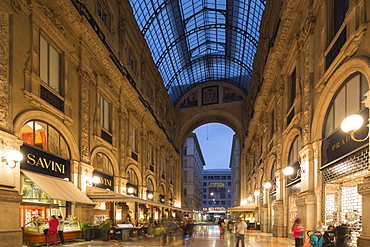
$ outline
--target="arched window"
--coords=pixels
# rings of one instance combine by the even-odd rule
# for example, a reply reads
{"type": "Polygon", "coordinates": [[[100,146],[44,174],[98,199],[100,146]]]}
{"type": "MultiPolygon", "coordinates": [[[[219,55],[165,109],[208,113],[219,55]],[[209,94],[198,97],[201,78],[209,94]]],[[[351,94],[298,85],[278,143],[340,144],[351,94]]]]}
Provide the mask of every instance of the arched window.
{"type": "Polygon", "coordinates": [[[49,152],[57,155],[66,159],[70,159],[70,153],[69,148],[64,138],[55,128],[48,124],[40,121],[33,120],[26,123],[21,129],[20,134],[20,138],[26,143],[32,145],[49,152]]]}
{"type": "Polygon", "coordinates": [[[147,189],[150,191],[154,191],[154,185],[152,179],[148,178],[147,181],[147,189]]]}
{"type": "Polygon", "coordinates": [[[128,171],[129,183],[133,185],[138,185],[138,178],[135,171],[133,169],[129,169],[128,171]]]}
{"type": "Polygon", "coordinates": [[[288,165],[290,166],[297,162],[299,158],[299,152],[301,149],[301,140],[299,136],[296,136],[290,148],[288,159],[288,165]]]}
{"type": "Polygon", "coordinates": [[[331,104],[326,116],[325,126],[324,133],[324,137],[328,137],[332,133],[338,128],[339,128],[341,123],[347,116],[360,112],[365,106],[362,102],[365,98],[364,94],[368,91],[368,83],[365,77],[361,73],[357,73],[352,75],[346,80],[344,84],[341,88],[337,93],[331,104]]]}
{"type": "Polygon", "coordinates": [[[275,179],[276,167],[276,160],[275,160],[271,168],[271,174],[270,176],[272,181],[273,180],[275,179]]]}
{"type": "Polygon", "coordinates": [[[109,175],[113,176],[114,175],[113,168],[112,164],[108,157],[104,154],[100,152],[96,154],[96,157],[93,163],[93,167],[97,170],[109,175]]]}

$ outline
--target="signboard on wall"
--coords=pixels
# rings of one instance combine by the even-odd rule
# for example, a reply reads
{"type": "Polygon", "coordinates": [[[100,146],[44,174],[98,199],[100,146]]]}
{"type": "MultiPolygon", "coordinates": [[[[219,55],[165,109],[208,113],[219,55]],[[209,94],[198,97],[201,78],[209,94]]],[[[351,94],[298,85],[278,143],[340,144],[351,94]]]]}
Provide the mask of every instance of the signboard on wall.
{"type": "Polygon", "coordinates": [[[114,183],[113,176],[108,175],[104,173],[98,171],[94,171],[93,173],[93,177],[99,178],[97,182],[94,182],[94,186],[97,187],[105,189],[110,189],[108,190],[114,191],[114,183]]]}
{"type": "MultiPolygon", "coordinates": [[[[339,128],[335,131],[328,137],[323,141],[323,157],[322,168],[342,159],[345,158],[368,145],[370,140],[364,140],[363,142],[359,142],[352,140],[349,134],[344,132],[339,128]]],[[[355,133],[355,137],[358,139],[366,138],[368,132],[368,128],[366,122],[369,117],[368,110],[366,109],[359,114],[364,118],[364,123],[362,127],[355,133]]]]}
{"type": "Polygon", "coordinates": [[[20,151],[23,155],[24,159],[20,163],[20,168],[23,169],[60,178],[66,178],[70,179],[70,161],[45,151],[39,149],[27,144],[23,144],[20,148],[20,151]]]}

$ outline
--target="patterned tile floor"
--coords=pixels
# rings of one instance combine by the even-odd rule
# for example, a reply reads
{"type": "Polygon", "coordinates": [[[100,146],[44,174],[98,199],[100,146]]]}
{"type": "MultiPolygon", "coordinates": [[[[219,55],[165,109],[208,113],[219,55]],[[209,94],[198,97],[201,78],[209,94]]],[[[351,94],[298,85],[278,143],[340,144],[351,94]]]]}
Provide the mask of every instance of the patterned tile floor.
{"type": "MultiPolygon", "coordinates": [[[[211,247],[234,247],[236,242],[236,238],[228,233],[225,234],[224,238],[220,238],[219,230],[217,225],[197,225],[194,230],[194,235],[184,238],[181,233],[169,236],[165,239],[161,239],[158,237],[149,238],[149,237],[138,239],[121,242],[112,240],[108,242],[103,242],[98,240],[92,241],[84,241],[67,243],[67,244],[61,246],[68,247],[109,247],[124,246],[147,247],[159,247],[182,246],[211,247]]],[[[294,247],[294,240],[286,238],[281,238],[273,237],[272,234],[259,232],[261,231],[248,230],[245,237],[245,247],[294,247]]]]}

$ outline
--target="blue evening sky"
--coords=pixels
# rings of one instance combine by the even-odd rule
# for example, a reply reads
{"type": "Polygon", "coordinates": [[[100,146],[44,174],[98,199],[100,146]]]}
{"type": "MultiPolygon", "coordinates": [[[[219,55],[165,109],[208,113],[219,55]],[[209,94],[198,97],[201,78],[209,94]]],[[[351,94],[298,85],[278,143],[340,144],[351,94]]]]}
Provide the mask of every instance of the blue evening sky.
{"type": "Polygon", "coordinates": [[[193,132],[197,134],[197,137],[200,144],[204,159],[205,159],[206,165],[203,169],[224,169],[229,168],[230,156],[231,152],[232,140],[234,133],[232,129],[225,125],[218,123],[209,123],[196,128],[193,132]]]}

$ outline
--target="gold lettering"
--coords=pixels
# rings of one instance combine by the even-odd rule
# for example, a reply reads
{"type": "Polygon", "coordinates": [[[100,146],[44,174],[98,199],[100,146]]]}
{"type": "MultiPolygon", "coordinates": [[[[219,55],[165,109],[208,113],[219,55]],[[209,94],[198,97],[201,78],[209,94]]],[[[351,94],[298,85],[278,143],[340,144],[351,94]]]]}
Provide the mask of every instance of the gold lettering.
{"type": "Polygon", "coordinates": [[[55,162],[53,162],[55,166],[55,171],[59,171],[57,172],[65,174],[65,165],[63,164],[59,164],[55,162]]]}
{"type": "Polygon", "coordinates": [[[42,158],[38,158],[37,162],[35,166],[42,166],[40,167],[45,168],[43,162],[42,158]]]}
{"type": "Polygon", "coordinates": [[[64,174],[66,173],[65,169],[65,164],[60,164],[52,160],[47,160],[46,158],[40,157],[37,158],[36,155],[29,153],[27,155],[27,163],[30,165],[37,166],[35,167],[39,166],[45,169],[50,169],[50,170],[64,174]]]}
{"type": "Polygon", "coordinates": [[[35,159],[35,155],[34,155],[30,153],[27,154],[28,161],[27,159],[27,163],[31,165],[35,165],[35,161],[36,163],[35,159]]]}

